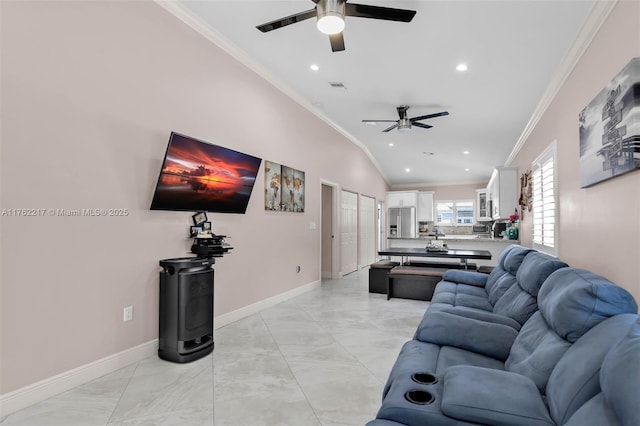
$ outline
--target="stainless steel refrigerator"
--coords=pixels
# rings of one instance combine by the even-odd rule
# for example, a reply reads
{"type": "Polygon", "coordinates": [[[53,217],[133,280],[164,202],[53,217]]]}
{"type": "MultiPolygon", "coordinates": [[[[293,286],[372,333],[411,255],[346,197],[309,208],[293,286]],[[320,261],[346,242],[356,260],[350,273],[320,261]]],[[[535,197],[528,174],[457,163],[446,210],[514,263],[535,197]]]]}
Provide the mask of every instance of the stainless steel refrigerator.
{"type": "Polygon", "coordinates": [[[399,207],[397,208],[388,208],[388,225],[389,229],[388,236],[394,238],[416,238],[416,207],[399,207]]]}

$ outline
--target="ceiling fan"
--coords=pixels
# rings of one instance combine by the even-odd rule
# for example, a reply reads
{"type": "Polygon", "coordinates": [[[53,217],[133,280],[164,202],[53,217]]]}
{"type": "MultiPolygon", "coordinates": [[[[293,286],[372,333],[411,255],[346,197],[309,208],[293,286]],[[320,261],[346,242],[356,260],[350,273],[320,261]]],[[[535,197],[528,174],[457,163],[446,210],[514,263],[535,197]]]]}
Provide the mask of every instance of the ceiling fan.
{"type": "Polygon", "coordinates": [[[388,128],[383,130],[383,132],[388,132],[396,128],[401,132],[410,131],[412,126],[420,127],[426,129],[434,127],[430,125],[418,122],[418,121],[431,118],[449,115],[447,111],[410,118],[407,117],[407,111],[410,107],[407,105],[401,105],[396,108],[399,116],[399,120],[362,120],[363,123],[392,122],[397,123],[388,128]]]}
{"type": "Polygon", "coordinates": [[[395,21],[410,22],[417,12],[413,10],[399,9],[366,5],[351,3],[347,3],[348,0],[311,0],[317,5],[312,9],[257,26],[256,28],[263,32],[267,32],[317,16],[317,26],[319,31],[329,35],[331,46],[333,52],[345,50],[344,38],[342,32],[345,26],[344,17],[349,16],[395,21]]]}

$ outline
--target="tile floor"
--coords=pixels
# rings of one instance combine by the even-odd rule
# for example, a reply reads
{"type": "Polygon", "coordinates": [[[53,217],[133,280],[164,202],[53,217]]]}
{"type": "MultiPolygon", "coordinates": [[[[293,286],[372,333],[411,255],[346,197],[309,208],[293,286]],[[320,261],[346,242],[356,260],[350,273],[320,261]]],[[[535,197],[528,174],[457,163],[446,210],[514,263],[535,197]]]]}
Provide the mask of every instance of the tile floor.
{"type": "Polygon", "coordinates": [[[403,343],[411,338],[428,302],[397,299],[386,301],[386,296],[368,293],[368,270],[364,269],[338,280],[325,280],[319,288],[215,331],[215,349],[212,355],[188,364],[176,364],[164,361],[154,356],[0,419],[0,426],[106,426],[158,425],[167,426],[257,426],[261,425],[328,426],[363,425],[374,417],[380,405],[382,387],[403,343]]]}

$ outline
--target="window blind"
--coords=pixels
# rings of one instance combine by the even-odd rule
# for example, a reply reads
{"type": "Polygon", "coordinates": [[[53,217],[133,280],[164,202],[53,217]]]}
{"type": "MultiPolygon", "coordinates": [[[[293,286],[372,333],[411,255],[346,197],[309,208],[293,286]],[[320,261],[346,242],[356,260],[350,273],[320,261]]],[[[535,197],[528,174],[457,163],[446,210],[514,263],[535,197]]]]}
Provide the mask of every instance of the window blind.
{"type": "Polygon", "coordinates": [[[557,246],[556,213],[557,213],[555,166],[555,143],[532,164],[532,179],[533,193],[532,218],[533,226],[532,235],[533,243],[549,248],[555,255],[555,250],[557,246]]]}

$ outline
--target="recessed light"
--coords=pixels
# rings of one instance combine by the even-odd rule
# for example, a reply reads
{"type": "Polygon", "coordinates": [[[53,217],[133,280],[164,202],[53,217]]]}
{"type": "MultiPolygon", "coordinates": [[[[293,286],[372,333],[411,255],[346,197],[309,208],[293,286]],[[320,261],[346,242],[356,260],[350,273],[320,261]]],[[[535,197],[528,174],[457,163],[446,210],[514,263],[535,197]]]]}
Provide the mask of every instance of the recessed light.
{"type": "Polygon", "coordinates": [[[425,152],[427,151],[423,152],[424,155],[427,155],[432,156],[436,154],[433,152],[425,152]]]}
{"type": "Polygon", "coordinates": [[[406,168],[405,171],[406,172],[408,173],[412,171],[411,170],[410,168],[406,168]]]}
{"type": "Polygon", "coordinates": [[[314,71],[318,71],[319,70],[319,66],[316,64],[312,64],[311,66],[310,64],[310,69],[314,71]]]}
{"type": "Polygon", "coordinates": [[[395,145],[393,143],[389,143],[388,146],[392,147],[395,145]]]}
{"type": "Polygon", "coordinates": [[[462,152],[464,153],[462,154],[468,155],[470,152],[468,150],[466,150],[462,152]]]}
{"type": "Polygon", "coordinates": [[[466,171],[464,172],[468,172],[471,170],[468,168],[463,169],[466,171]]]}
{"type": "Polygon", "coordinates": [[[467,71],[468,67],[466,64],[462,63],[456,66],[456,70],[462,72],[467,71]]]}

